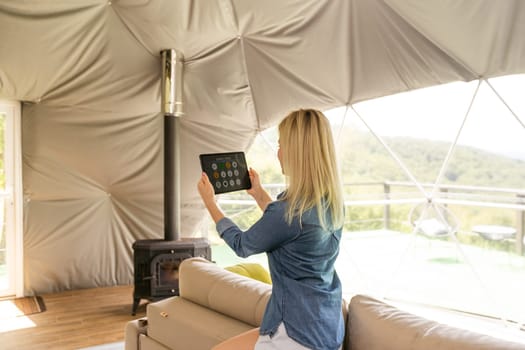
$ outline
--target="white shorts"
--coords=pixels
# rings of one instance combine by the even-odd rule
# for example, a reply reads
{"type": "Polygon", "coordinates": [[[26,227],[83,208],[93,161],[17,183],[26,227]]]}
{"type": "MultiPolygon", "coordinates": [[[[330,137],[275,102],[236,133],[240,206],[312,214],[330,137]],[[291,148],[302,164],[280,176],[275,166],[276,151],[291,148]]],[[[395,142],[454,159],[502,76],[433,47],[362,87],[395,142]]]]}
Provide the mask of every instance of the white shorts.
{"type": "MultiPolygon", "coordinates": [[[[268,335],[259,335],[258,339],[255,345],[254,350],[312,350],[298,343],[294,340],[289,337],[287,333],[285,328],[284,323],[280,323],[280,324],[275,334],[271,337],[268,335]]],[[[342,344],[339,349],[342,350],[342,344]]]]}
{"type": "Polygon", "coordinates": [[[289,337],[287,333],[285,328],[284,323],[280,323],[280,324],[275,334],[271,337],[268,335],[260,335],[255,345],[254,350],[276,350],[280,349],[293,350],[308,350],[310,349],[298,343],[294,340],[289,337]]]}

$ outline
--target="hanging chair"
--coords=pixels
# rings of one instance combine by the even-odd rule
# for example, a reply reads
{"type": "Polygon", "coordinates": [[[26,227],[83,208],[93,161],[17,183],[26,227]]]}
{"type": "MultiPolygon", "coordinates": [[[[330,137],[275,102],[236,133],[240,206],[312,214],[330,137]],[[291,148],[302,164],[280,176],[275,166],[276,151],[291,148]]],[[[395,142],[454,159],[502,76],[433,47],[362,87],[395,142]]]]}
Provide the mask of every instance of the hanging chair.
{"type": "Polygon", "coordinates": [[[416,233],[420,233],[430,238],[438,238],[447,237],[456,233],[459,227],[459,219],[445,206],[431,201],[418,204],[411,209],[408,216],[409,221],[416,233]]]}

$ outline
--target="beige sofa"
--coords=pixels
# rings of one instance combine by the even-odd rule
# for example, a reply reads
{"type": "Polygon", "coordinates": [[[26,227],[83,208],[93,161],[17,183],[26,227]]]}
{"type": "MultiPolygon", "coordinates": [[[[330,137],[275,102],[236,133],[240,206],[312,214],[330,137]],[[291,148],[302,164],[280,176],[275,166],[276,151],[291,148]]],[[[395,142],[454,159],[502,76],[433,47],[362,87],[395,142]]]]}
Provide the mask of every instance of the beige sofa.
{"type": "MultiPolygon", "coordinates": [[[[271,291],[270,285],[227,271],[213,263],[201,258],[190,258],[182,262],[179,268],[180,295],[147,305],[147,317],[127,323],[125,345],[126,350],[206,350],[234,336],[259,326],[271,291]]],[[[366,296],[359,295],[353,297],[348,307],[347,331],[344,348],[348,350],[435,350],[525,350],[525,345],[514,343],[440,324],[402,311],[392,306],[366,296]]]]}

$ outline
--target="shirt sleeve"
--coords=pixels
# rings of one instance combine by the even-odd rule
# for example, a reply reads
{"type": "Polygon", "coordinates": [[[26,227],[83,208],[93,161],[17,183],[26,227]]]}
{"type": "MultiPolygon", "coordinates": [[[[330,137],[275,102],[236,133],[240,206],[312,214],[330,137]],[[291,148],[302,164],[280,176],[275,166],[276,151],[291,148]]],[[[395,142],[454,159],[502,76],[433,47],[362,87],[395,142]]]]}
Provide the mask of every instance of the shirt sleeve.
{"type": "Polygon", "coordinates": [[[219,234],[224,240],[235,252],[239,257],[247,257],[251,255],[270,251],[276,248],[299,235],[300,231],[294,221],[290,226],[284,218],[284,203],[279,201],[270,203],[259,220],[247,230],[243,232],[230,218],[223,218],[217,223],[216,227],[219,234]]]}

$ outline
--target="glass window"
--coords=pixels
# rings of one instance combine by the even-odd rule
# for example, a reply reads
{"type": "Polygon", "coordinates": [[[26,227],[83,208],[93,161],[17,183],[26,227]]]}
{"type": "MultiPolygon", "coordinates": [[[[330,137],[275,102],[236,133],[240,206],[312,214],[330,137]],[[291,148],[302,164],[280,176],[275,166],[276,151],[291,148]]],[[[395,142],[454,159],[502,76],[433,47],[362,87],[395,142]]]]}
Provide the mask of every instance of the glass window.
{"type": "MultiPolygon", "coordinates": [[[[343,239],[337,267],[347,301],[354,294],[365,293],[412,305],[429,305],[507,320],[514,324],[525,324],[525,264],[523,235],[525,215],[525,104],[518,94],[525,90],[525,76],[521,75],[474,82],[448,84],[385,97],[325,112],[332,124],[344,183],[346,214],[343,239]]],[[[275,127],[261,132],[246,155],[249,165],[259,171],[263,184],[275,194],[282,190],[284,181],[276,155],[278,134],[275,127]]],[[[261,214],[245,193],[231,195],[246,202],[221,200],[221,206],[243,226],[249,226],[261,214]]],[[[227,247],[222,247],[222,253],[235,257],[227,247]]]]}
{"type": "Polygon", "coordinates": [[[21,189],[20,122],[20,103],[11,101],[0,101],[0,296],[17,295],[21,296],[23,292],[22,280],[23,276],[22,263],[22,225],[21,189]]]}

